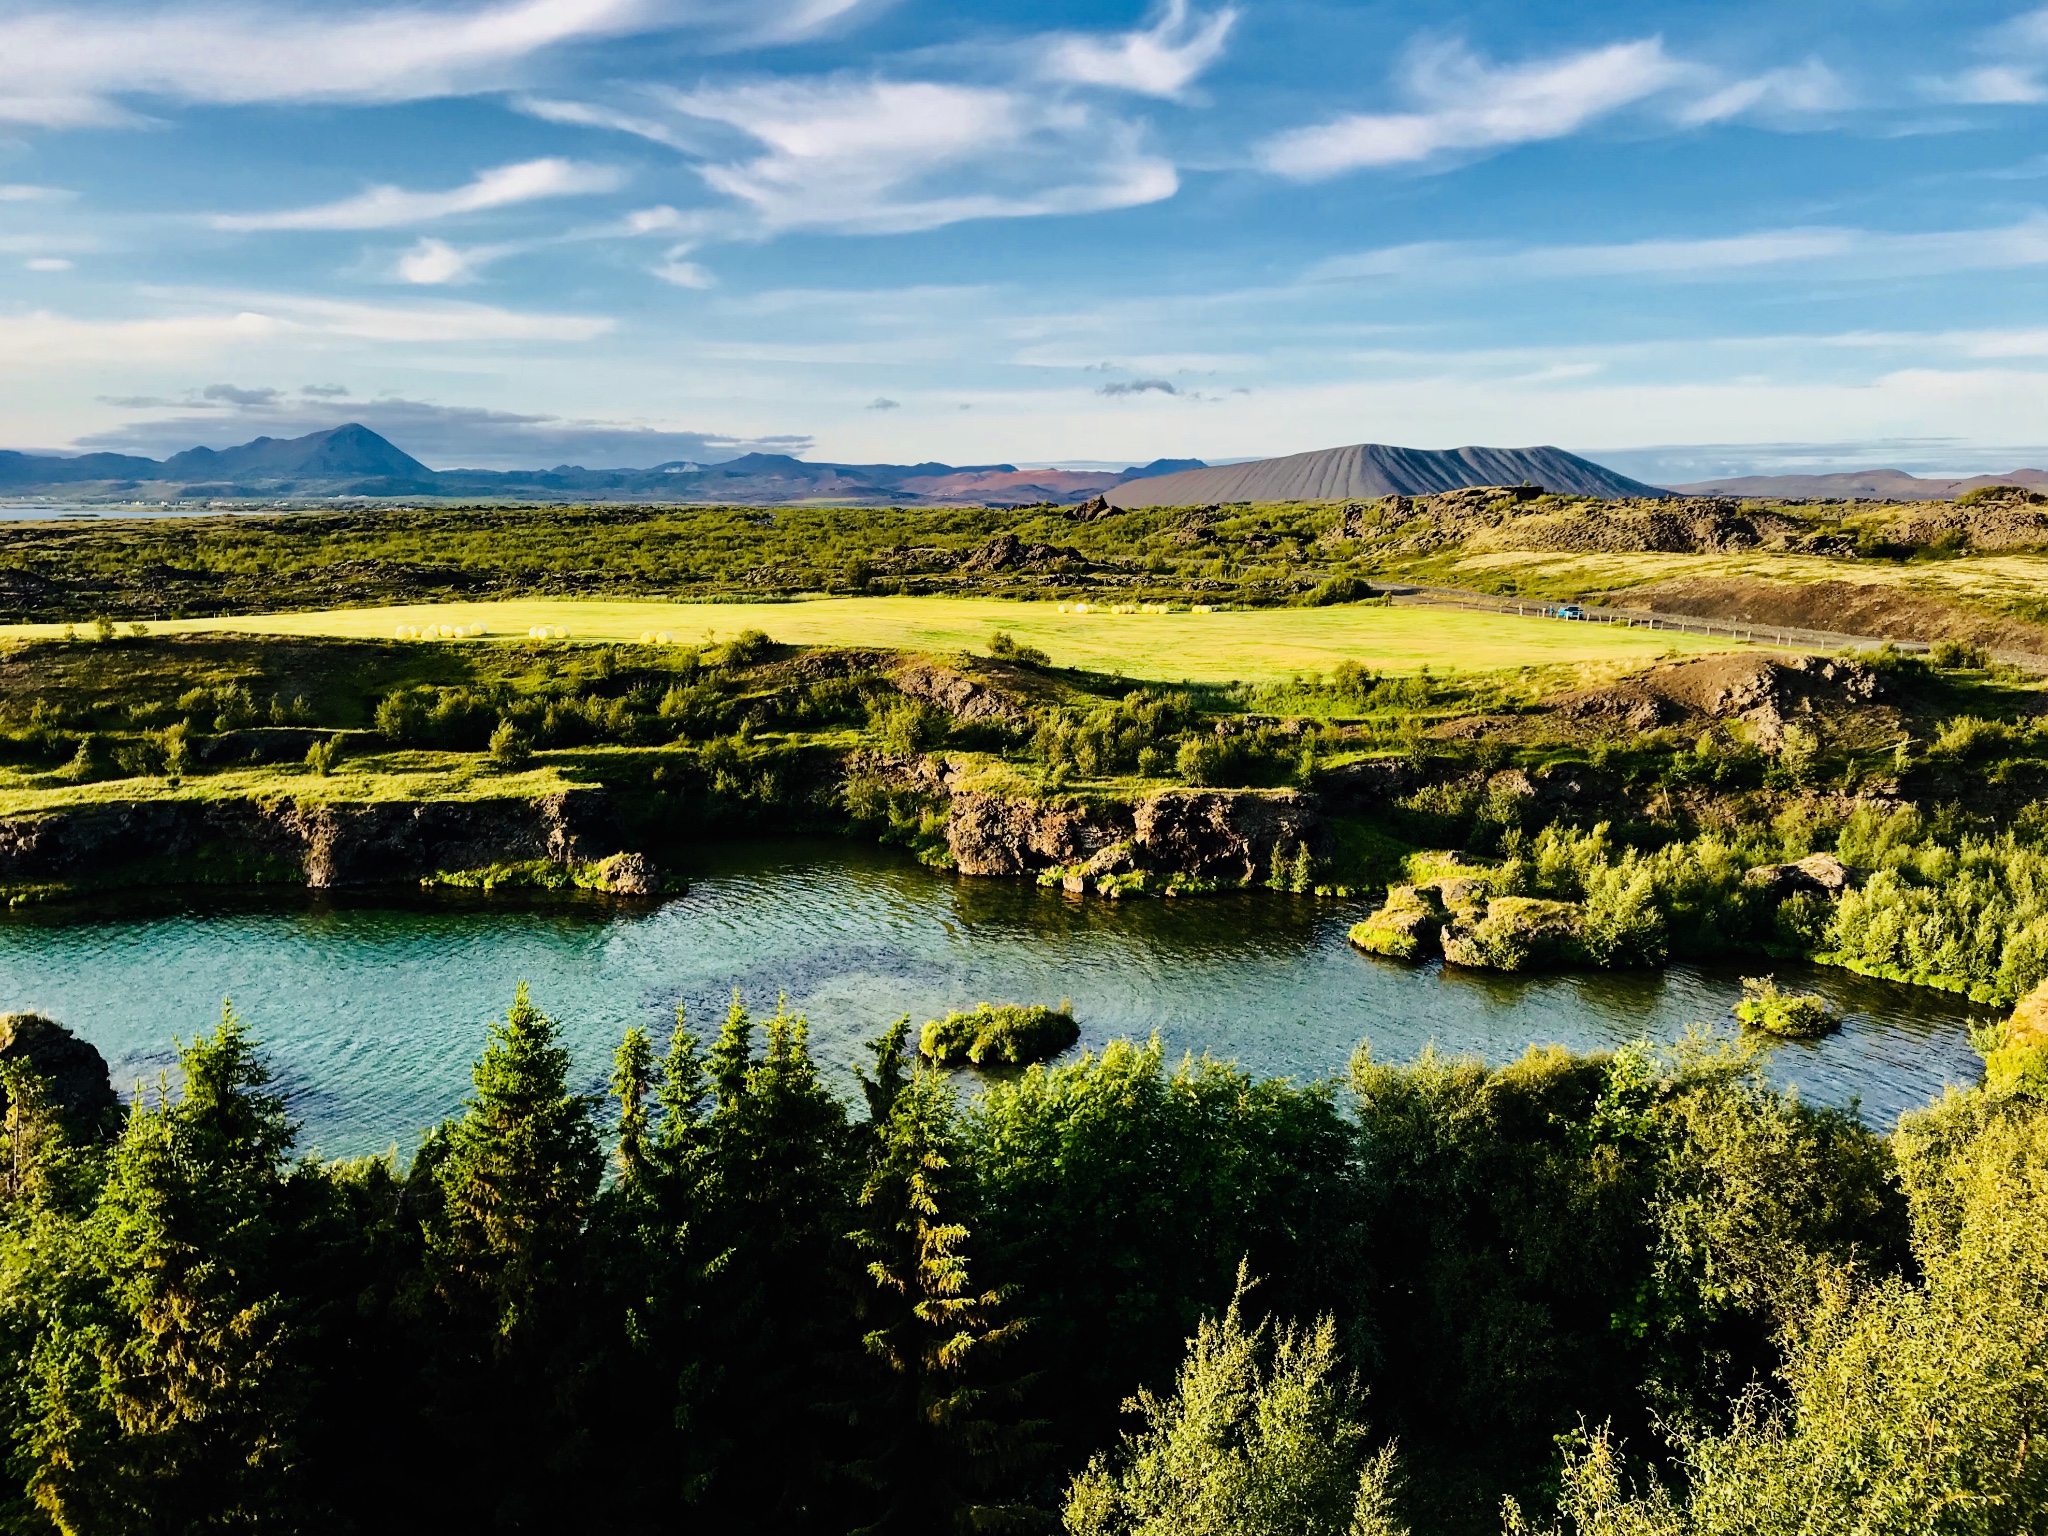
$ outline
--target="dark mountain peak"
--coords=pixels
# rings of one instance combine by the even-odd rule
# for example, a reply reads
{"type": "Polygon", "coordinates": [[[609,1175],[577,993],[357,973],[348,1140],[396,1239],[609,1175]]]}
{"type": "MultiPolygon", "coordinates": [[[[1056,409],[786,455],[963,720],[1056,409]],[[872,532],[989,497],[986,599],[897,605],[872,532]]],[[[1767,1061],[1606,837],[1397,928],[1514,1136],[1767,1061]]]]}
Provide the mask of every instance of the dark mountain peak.
{"type": "Polygon", "coordinates": [[[1175,459],[1171,458],[1158,458],[1145,465],[1128,467],[1122,472],[1125,480],[1152,478],[1181,471],[1208,468],[1206,461],[1196,458],[1175,459]]]}
{"type": "Polygon", "coordinates": [[[193,448],[169,458],[161,467],[161,479],[233,477],[246,480],[369,477],[411,480],[431,478],[431,470],[361,423],[351,423],[286,441],[263,436],[244,444],[220,450],[193,448]]]}

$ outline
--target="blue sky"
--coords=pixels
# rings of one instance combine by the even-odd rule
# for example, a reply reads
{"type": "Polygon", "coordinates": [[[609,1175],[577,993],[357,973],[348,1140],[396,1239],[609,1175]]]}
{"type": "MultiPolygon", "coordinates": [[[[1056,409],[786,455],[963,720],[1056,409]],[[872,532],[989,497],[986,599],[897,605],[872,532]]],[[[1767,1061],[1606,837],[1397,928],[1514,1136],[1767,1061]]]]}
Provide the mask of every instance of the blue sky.
{"type": "Polygon", "coordinates": [[[435,0],[419,5],[0,0],[0,443],[158,452],[363,420],[434,465],[628,464],[773,448],[840,460],[1063,463],[1262,456],[1372,439],[1417,446],[1554,442],[1654,478],[1884,463],[1930,471],[2048,466],[2048,11],[1962,0],[1837,0],[1837,4],[1645,3],[976,3],[858,0],[435,0]]]}

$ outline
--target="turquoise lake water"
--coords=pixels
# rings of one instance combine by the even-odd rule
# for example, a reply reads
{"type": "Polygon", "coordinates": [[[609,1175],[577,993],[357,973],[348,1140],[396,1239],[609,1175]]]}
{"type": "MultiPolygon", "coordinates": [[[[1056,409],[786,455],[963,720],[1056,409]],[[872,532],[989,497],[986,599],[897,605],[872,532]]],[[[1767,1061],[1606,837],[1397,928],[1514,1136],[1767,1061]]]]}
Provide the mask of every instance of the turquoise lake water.
{"type": "MultiPolygon", "coordinates": [[[[173,1062],[171,1041],[210,1027],[227,997],[264,1043],[304,1127],[300,1143],[332,1156],[414,1147],[422,1129],[459,1107],[486,1026],[525,979],[537,1004],[561,1021],[587,1087],[600,1086],[619,1035],[636,1021],[665,1039],[678,1002],[703,1035],[715,1030],[735,986],[751,1008],[771,1012],[779,992],[810,1019],[815,1053],[843,1088],[866,1040],[902,1013],[921,1020],[977,1001],[1072,1002],[1086,1047],[1158,1031],[1171,1053],[1208,1051],[1262,1073],[1306,1078],[1339,1071],[1362,1039],[1384,1060],[1405,1060],[1427,1044],[1502,1061],[1538,1041],[1583,1048],[1674,1038],[1693,1022],[1727,1025],[1746,965],[1525,977],[1404,966],[1359,955],[1343,939],[1364,906],[1255,892],[1177,901],[1085,902],[1020,883],[931,873],[890,852],[835,842],[708,848],[690,865],[690,893],[653,908],[520,907],[364,897],[203,895],[126,908],[46,909],[0,918],[0,1011],[36,1010],[63,1021],[103,1050],[124,1093],[173,1062]]],[[[1778,982],[1822,991],[1848,1011],[1846,1027],[1822,1043],[1780,1045],[1772,1072],[1816,1102],[1859,1105],[1877,1127],[1981,1070],[1966,1036],[1973,1009],[1950,995],[1780,964],[1778,982]]]]}

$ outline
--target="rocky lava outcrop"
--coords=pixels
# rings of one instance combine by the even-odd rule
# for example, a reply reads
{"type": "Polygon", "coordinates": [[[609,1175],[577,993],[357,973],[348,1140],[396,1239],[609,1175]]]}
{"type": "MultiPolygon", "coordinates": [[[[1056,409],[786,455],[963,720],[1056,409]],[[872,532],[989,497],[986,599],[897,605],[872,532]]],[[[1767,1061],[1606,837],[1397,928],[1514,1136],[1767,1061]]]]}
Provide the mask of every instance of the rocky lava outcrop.
{"type": "MultiPolygon", "coordinates": [[[[414,881],[438,871],[540,860],[567,864],[601,858],[619,847],[610,800],[599,790],[573,790],[537,797],[448,802],[303,803],[287,800],[143,801],[106,804],[0,819],[0,886],[102,884],[124,869],[150,871],[169,884],[208,869],[253,880],[298,879],[315,889],[414,881]]],[[[655,878],[636,864],[635,883],[655,878]]]]}

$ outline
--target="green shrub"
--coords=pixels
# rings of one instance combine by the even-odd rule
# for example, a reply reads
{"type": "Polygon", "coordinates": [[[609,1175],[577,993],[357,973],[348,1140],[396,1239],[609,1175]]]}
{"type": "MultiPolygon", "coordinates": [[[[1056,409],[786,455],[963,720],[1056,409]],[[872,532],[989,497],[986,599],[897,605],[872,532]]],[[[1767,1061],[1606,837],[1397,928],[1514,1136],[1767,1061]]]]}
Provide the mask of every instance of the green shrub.
{"type": "Polygon", "coordinates": [[[316,775],[324,777],[329,775],[341,757],[344,745],[344,738],[338,734],[323,741],[317,741],[310,745],[304,759],[305,765],[316,775]]]}
{"type": "Polygon", "coordinates": [[[1006,632],[998,630],[991,635],[988,642],[988,648],[991,655],[1018,665],[1037,668],[1049,667],[1050,656],[1041,649],[1017,641],[1006,632]]]}
{"type": "Polygon", "coordinates": [[[1150,748],[1155,755],[1146,760],[1162,768],[1168,756],[1177,750],[1179,736],[1195,722],[1195,709],[1190,695],[1179,691],[1142,689],[1132,691],[1115,703],[1099,705],[1085,712],[1062,709],[1042,713],[1031,743],[1031,752],[1049,771],[1063,769],[1091,779],[1138,771],[1140,755],[1150,748]]]}
{"type": "Polygon", "coordinates": [[[885,751],[900,755],[912,755],[930,750],[944,742],[952,722],[947,714],[922,700],[898,696],[874,700],[869,706],[869,727],[885,751]]]}
{"type": "Polygon", "coordinates": [[[749,629],[743,631],[725,644],[722,653],[722,665],[729,669],[739,669],[753,666],[766,659],[773,653],[774,643],[766,633],[758,629],[749,629]]]}
{"type": "Polygon", "coordinates": [[[1936,668],[1950,670],[1979,670],[1989,666],[1991,658],[1984,647],[1950,638],[1933,643],[1927,654],[1928,661],[1936,668]]]}
{"type": "Polygon", "coordinates": [[[1247,732],[1225,737],[1192,735],[1182,740],[1176,755],[1176,773],[1184,782],[1199,787],[1231,788],[1266,787],[1287,783],[1297,775],[1299,760],[1265,733],[1247,732]]]}
{"type": "Polygon", "coordinates": [[[487,750],[493,763],[501,769],[515,771],[526,766],[533,758],[533,749],[529,738],[508,719],[501,719],[489,738],[487,750]]]}
{"type": "Polygon", "coordinates": [[[1353,603],[1373,598],[1376,594],[1365,580],[1349,573],[1340,573],[1331,577],[1305,595],[1302,600],[1303,606],[1324,606],[1353,603]]]}
{"type": "Polygon", "coordinates": [[[1839,1027],[1840,1020],[1824,997],[1814,993],[1788,993],[1777,990],[1773,976],[1760,978],[1743,978],[1744,998],[1733,1007],[1734,1014],[1743,1025],[1785,1038],[1810,1039],[1823,1037],[1839,1027]]]}
{"type": "Polygon", "coordinates": [[[954,1012],[925,1024],[920,1037],[920,1052],[938,1066],[1025,1065],[1049,1059],[1071,1047],[1079,1038],[1078,1026],[1066,1004],[1059,1011],[1041,1006],[993,1005],[984,1002],[968,1013],[954,1012]]]}

